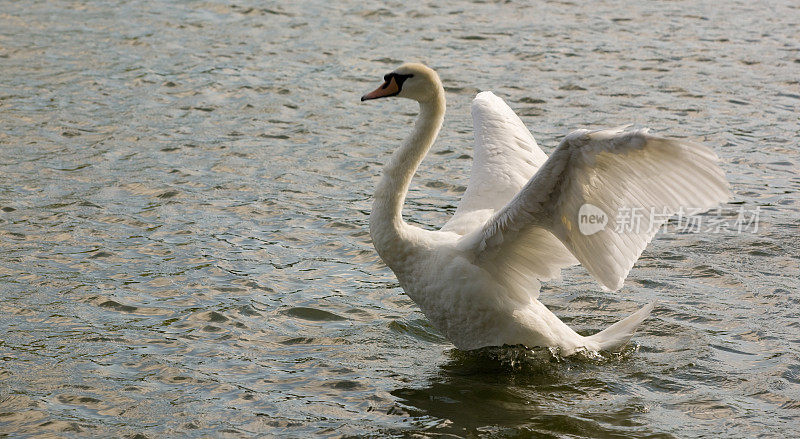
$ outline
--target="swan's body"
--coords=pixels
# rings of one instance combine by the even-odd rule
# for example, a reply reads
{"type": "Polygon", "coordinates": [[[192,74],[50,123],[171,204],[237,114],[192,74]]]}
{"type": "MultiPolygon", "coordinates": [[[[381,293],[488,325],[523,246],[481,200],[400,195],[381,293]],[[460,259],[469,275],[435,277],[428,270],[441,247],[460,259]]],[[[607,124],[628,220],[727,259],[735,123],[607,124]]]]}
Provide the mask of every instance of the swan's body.
{"type": "Polygon", "coordinates": [[[624,344],[650,312],[652,304],[598,334],[586,338],[576,333],[538,301],[540,282],[559,276],[561,268],[580,263],[607,289],[619,289],[629,270],[669,213],[681,208],[708,209],[728,198],[728,185],[712,151],[702,145],[652,136],[644,130],[573,131],[548,158],[513,111],[491,92],[479,93],[472,105],[475,134],[474,162],[469,185],[452,219],[440,231],[429,231],[407,224],[402,218],[402,208],[412,177],[438,134],[445,112],[444,90],[435,72],[420,64],[405,64],[385,77],[385,84],[361,100],[392,96],[406,97],[420,102],[420,113],[412,134],[391,158],[378,185],[369,225],[375,249],[396,275],[406,294],[418,304],[431,323],[461,350],[508,344],[557,347],[568,355],[581,348],[594,351],[616,349],[624,344]],[[580,232],[578,210],[587,203],[607,214],[607,227],[589,235],[580,232]],[[623,209],[640,209],[645,214],[636,230],[619,230],[615,215],[623,209]],[[662,216],[649,218],[651,207],[662,216]]]}

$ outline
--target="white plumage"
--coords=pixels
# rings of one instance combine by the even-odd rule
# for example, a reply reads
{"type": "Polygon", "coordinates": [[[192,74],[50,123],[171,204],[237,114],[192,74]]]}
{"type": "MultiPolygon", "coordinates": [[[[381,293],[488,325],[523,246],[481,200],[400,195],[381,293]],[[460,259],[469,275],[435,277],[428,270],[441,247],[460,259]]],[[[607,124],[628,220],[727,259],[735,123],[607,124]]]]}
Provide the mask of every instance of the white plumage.
{"type": "Polygon", "coordinates": [[[480,92],[471,105],[475,134],[474,160],[469,185],[454,215],[440,231],[427,231],[403,222],[401,210],[413,174],[438,134],[445,111],[444,92],[436,72],[420,64],[405,64],[386,76],[386,83],[361,100],[391,96],[406,97],[420,102],[420,114],[411,137],[392,155],[377,189],[369,226],[377,252],[397,276],[406,293],[418,304],[433,325],[461,350],[504,344],[558,347],[568,355],[582,348],[590,350],[615,349],[625,344],[650,311],[652,304],[590,338],[578,335],[538,301],[540,282],[560,276],[561,268],[580,263],[605,289],[619,289],[633,264],[668,216],[679,209],[707,210],[728,199],[728,184],[712,150],[696,143],[653,136],[645,130],[628,131],[623,128],[596,131],[580,130],[568,134],[548,159],[525,126],[503,100],[489,92],[480,92]],[[586,234],[579,225],[581,208],[586,205],[605,215],[605,226],[586,234]],[[637,223],[619,224],[618,213],[628,211],[637,223]]]}

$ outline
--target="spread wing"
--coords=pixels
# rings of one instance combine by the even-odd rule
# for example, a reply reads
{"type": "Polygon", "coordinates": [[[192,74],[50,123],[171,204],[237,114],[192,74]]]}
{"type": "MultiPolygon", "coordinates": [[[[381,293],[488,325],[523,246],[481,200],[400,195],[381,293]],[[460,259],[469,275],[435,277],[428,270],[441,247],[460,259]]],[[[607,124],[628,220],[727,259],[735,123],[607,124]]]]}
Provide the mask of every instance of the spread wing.
{"type": "Polygon", "coordinates": [[[487,91],[478,94],[472,103],[471,110],[474,128],[474,157],[469,183],[454,215],[441,230],[455,232],[463,235],[480,227],[498,210],[507,204],[528,181],[547,158],[521,120],[505,102],[491,92],[487,91]]]}
{"type": "Polygon", "coordinates": [[[462,237],[458,246],[498,279],[520,294],[530,289],[530,282],[550,276],[565,262],[536,249],[542,239],[556,239],[604,286],[613,290],[620,288],[631,267],[668,216],[679,209],[707,210],[729,199],[728,185],[723,172],[716,164],[717,156],[707,147],[688,141],[663,138],[648,134],[646,130],[626,131],[615,129],[598,131],[578,130],[568,135],[538,171],[509,203],[491,217],[482,228],[462,237]],[[626,212],[633,218],[638,221],[625,221],[626,212]]]}

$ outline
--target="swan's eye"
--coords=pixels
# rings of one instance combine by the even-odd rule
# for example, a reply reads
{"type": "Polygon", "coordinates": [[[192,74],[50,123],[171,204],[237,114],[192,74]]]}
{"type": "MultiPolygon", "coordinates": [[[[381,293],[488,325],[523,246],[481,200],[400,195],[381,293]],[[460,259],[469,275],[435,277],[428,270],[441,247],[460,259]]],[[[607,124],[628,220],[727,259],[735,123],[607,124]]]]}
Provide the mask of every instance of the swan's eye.
{"type": "Polygon", "coordinates": [[[411,74],[400,74],[394,73],[393,75],[395,80],[397,83],[399,89],[402,89],[402,87],[405,81],[409,78],[413,77],[415,75],[411,74]]]}
{"type": "Polygon", "coordinates": [[[396,80],[399,79],[403,81],[414,76],[413,74],[409,74],[405,75],[393,72],[388,74],[384,75],[383,79],[387,82],[388,82],[394,77],[396,80]]]}
{"type": "Polygon", "coordinates": [[[384,76],[385,81],[381,88],[385,89],[389,87],[391,81],[394,80],[397,86],[398,90],[401,88],[405,80],[413,76],[413,74],[408,74],[406,75],[393,72],[384,76]]]}

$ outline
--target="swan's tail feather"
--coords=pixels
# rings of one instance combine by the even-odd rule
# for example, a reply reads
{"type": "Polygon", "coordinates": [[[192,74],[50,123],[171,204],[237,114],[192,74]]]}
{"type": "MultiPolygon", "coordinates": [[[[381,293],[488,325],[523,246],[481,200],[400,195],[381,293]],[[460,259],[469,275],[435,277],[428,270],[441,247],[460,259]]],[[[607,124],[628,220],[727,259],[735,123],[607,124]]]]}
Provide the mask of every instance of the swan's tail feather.
{"type": "Polygon", "coordinates": [[[600,332],[586,338],[589,340],[598,344],[601,350],[612,351],[621,347],[627,343],[641,323],[648,317],[654,306],[654,303],[650,303],[631,315],[600,332]]]}

